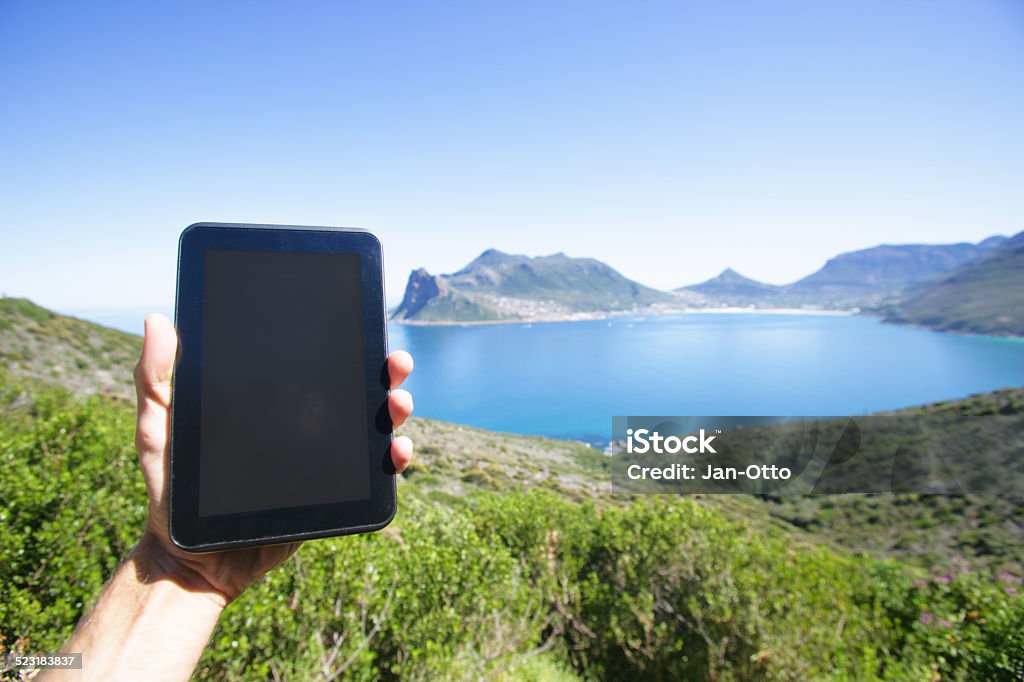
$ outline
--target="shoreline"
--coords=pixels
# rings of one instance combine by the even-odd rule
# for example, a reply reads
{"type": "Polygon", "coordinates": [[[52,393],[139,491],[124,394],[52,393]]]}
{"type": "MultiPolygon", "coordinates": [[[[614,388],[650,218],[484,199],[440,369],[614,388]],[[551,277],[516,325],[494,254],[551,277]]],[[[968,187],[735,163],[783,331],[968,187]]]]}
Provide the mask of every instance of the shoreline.
{"type": "Polygon", "coordinates": [[[388,319],[388,324],[393,324],[412,327],[469,327],[495,325],[525,325],[593,321],[678,315],[750,314],[843,317],[862,315],[875,318],[884,324],[940,333],[1015,342],[1024,342],[1024,335],[1004,334],[989,334],[963,330],[939,328],[914,323],[891,320],[871,311],[858,308],[844,309],[717,307],[708,308],[640,309],[625,311],[606,311],[565,315],[553,317],[465,321],[440,321],[398,320],[388,319]]]}
{"type": "Polygon", "coordinates": [[[709,308],[637,309],[626,311],[604,311],[545,317],[492,320],[448,321],[396,320],[388,319],[389,323],[407,326],[465,327],[470,326],[524,324],[570,322],[609,320],[619,318],[694,314],[756,314],[822,316],[851,316],[861,314],[862,310],[858,308],[846,309],[771,308],[725,307],[708,307],[709,308]]]}
{"type": "Polygon", "coordinates": [[[966,337],[988,339],[1017,342],[1024,342],[1024,334],[1017,334],[1009,333],[1005,334],[991,333],[986,333],[974,331],[931,326],[918,323],[901,321],[887,318],[875,315],[882,323],[896,326],[966,337]]]}

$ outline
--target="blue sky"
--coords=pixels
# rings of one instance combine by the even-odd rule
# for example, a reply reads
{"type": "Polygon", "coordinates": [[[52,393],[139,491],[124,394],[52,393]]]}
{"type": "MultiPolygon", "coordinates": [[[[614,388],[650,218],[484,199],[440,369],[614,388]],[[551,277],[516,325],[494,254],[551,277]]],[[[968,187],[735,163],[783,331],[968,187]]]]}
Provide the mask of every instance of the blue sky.
{"type": "Polygon", "coordinates": [[[189,223],[204,220],[353,225],[374,229],[384,240],[390,300],[400,297],[410,268],[451,272],[488,247],[531,254],[558,252],[600,258],[643,283],[667,288],[708,278],[728,266],[765,281],[783,283],[810,273],[835,253],[885,242],[953,242],[1024,230],[1024,5],[1018,2],[489,2],[45,3],[7,0],[0,9],[0,288],[62,310],[171,306],[177,234],[189,223]]]}

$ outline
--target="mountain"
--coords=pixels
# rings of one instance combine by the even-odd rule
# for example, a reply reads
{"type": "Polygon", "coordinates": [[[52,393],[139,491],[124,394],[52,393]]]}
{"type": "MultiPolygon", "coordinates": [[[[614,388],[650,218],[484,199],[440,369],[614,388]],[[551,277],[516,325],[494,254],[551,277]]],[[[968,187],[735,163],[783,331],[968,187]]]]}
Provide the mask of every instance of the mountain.
{"type": "Polygon", "coordinates": [[[810,301],[820,304],[842,304],[871,302],[897,294],[912,286],[940,278],[971,262],[990,254],[1006,241],[1006,237],[992,237],[977,244],[963,243],[944,245],[926,245],[922,244],[892,245],[886,244],[875,247],[841,254],[831,259],[818,271],[786,287],[785,292],[788,297],[810,301]]]}
{"type": "Polygon", "coordinates": [[[950,275],[889,308],[884,316],[887,321],[920,325],[942,330],[997,335],[1024,335],[1024,231],[1001,244],[985,258],[971,262],[950,275]]]}
{"type": "Polygon", "coordinates": [[[678,299],[670,294],[646,287],[628,279],[606,264],[590,258],[571,258],[562,253],[539,257],[509,254],[490,248],[456,273],[444,275],[432,275],[422,267],[410,275],[402,302],[391,317],[397,321],[429,323],[572,319],[594,314],[642,309],[652,306],[677,304],[678,299]]]}
{"type": "Polygon", "coordinates": [[[821,269],[791,284],[778,286],[757,282],[728,269],[704,283],[679,287],[675,292],[702,297],[693,304],[700,306],[752,306],[762,308],[783,307],[852,308],[856,307],[874,309],[898,300],[922,289],[965,266],[980,260],[997,251],[1008,241],[1004,236],[993,236],[976,244],[964,243],[941,245],[910,244],[900,245],[884,245],[840,254],[828,260],[821,269]]]}
{"type": "Polygon", "coordinates": [[[746,277],[727,267],[721,274],[702,283],[680,287],[675,291],[682,292],[692,292],[706,296],[718,303],[729,304],[746,304],[770,297],[778,293],[782,287],[759,282],[746,277]]]}

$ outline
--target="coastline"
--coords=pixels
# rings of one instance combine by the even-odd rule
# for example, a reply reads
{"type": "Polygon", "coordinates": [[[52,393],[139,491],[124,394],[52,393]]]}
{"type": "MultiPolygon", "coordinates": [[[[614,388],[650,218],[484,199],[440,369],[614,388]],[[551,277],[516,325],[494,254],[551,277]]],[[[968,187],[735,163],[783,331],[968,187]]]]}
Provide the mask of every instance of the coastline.
{"type": "Polygon", "coordinates": [[[772,308],[727,307],[709,307],[705,308],[642,308],[624,311],[603,311],[585,312],[563,315],[494,320],[459,321],[455,320],[436,321],[388,319],[390,323],[408,326],[432,326],[457,327],[492,325],[525,324],[592,321],[631,317],[661,316],[677,314],[760,314],[783,315],[828,316],[851,316],[863,313],[859,308],[845,309],[772,308]]]}
{"type": "Polygon", "coordinates": [[[708,308],[639,309],[624,311],[604,311],[572,314],[568,315],[496,320],[450,321],[396,320],[389,318],[387,323],[413,327],[462,327],[498,325],[525,325],[607,320],[635,317],[658,317],[672,315],[758,314],[839,317],[862,315],[876,318],[884,324],[962,336],[985,338],[1014,342],[1024,342],[1024,335],[1004,334],[988,334],[971,331],[936,327],[887,319],[871,311],[857,308],[845,309],[771,308],[725,307],[706,307],[708,308]]]}
{"type": "Polygon", "coordinates": [[[724,307],[716,307],[712,308],[697,308],[687,309],[679,312],[690,314],[775,314],[821,316],[850,316],[857,315],[863,312],[860,308],[840,309],[785,308],[787,307],[775,308],[724,307]]]}
{"type": "Polygon", "coordinates": [[[879,319],[882,323],[891,325],[966,337],[990,339],[1015,342],[1024,342],[1024,335],[1020,334],[1006,333],[985,333],[976,331],[935,326],[931,326],[913,322],[907,322],[888,318],[877,315],[872,315],[879,319]]]}

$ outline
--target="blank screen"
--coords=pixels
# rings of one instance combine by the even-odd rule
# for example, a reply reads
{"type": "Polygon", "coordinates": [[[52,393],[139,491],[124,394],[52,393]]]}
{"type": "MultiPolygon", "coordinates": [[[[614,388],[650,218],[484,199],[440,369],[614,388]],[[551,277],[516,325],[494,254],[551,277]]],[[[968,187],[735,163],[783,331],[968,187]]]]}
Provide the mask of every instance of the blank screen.
{"type": "Polygon", "coordinates": [[[212,250],[205,254],[202,367],[199,514],[204,516],[341,502],[369,497],[368,433],[359,254],[252,252],[212,250]]]}

